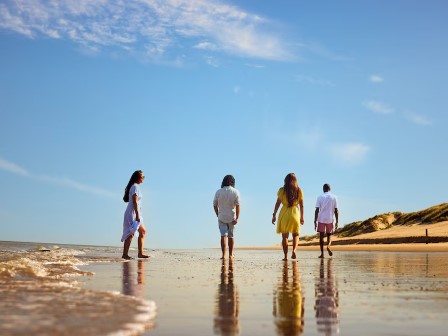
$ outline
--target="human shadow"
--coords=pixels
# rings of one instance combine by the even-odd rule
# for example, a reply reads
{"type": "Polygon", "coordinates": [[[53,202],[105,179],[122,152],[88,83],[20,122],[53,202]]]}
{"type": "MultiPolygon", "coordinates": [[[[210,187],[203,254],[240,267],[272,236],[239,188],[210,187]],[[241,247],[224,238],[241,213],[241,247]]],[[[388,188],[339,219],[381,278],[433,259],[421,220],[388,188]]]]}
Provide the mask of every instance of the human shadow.
{"type": "Polygon", "coordinates": [[[281,279],[274,289],[273,310],[274,321],[278,335],[286,335],[284,336],[298,335],[302,334],[304,330],[304,298],[302,294],[302,289],[298,265],[296,261],[291,262],[291,270],[292,276],[290,276],[290,271],[287,260],[283,262],[281,279]]]}
{"type": "Polygon", "coordinates": [[[145,281],[144,266],[144,261],[138,259],[137,264],[137,272],[135,272],[134,263],[130,262],[122,262],[122,293],[126,295],[134,296],[136,297],[143,298],[144,294],[144,285],[145,281]]]}
{"type": "Polygon", "coordinates": [[[215,306],[214,333],[218,335],[237,335],[240,333],[239,312],[239,297],[237,288],[234,282],[234,278],[233,259],[228,259],[228,269],[226,266],[226,260],[222,260],[220,276],[220,280],[216,297],[215,306]]]}
{"type": "Polygon", "coordinates": [[[315,312],[317,328],[318,332],[328,336],[340,333],[339,332],[339,294],[336,280],[333,271],[332,264],[333,260],[327,258],[326,273],[325,275],[325,259],[320,259],[319,277],[316,277],[315,288],[315,312]]]}

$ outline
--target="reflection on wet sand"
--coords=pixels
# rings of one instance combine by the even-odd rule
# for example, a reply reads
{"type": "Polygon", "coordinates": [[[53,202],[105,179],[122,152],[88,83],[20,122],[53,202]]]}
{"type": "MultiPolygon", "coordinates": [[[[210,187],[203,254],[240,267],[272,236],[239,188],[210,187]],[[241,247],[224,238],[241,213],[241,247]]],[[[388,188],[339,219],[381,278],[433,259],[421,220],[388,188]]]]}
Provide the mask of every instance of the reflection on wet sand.
{"type": "Polygon", "coordinates": [[[339,322],[338,318],[339,302],[339,295],[336,281],[333,274],[332,265],[332,259],[327,260],[326,276],[325,273],[325,259],[320,260],[319,276],[316,280],[315,289],[315,313],[318,332],[326,335],[327,336],[339,333],[339,322]]]}
{"type": "Polygon", "coordinates": [[[304,328],[304,302],[298,268],[298,263],[294,261],[291,263],[292,273],[292,278],[290,281],[289,274],[288,261],[284,261],[281,280],[276,287],[274,292],[273,309],[273,314],[275,318],[275,323],[278,336],[279,335],[298,335],[302,333],[304,328]]]}
{"type": "Polygon", "coordinates": [[[220,335],[238,335],[240,331],[239,316],[239,299],[237,287],[234,285],[234,281],[233,259],[228,260],[229,265],[227,271],[226,260],[222,260],[220,279],[216,300],[214,326],[214,333],[220,335]]]}
{"type": "Polygon", "coordinates": [[[144,293],[144,285],[145,281],[144,274],[144,261],[138,259],[137,264],[137,271],[135,274],[134,267],[134,262],[122,262],[122,290],[123,294],[138,297],[143,299],[144,293]]]}

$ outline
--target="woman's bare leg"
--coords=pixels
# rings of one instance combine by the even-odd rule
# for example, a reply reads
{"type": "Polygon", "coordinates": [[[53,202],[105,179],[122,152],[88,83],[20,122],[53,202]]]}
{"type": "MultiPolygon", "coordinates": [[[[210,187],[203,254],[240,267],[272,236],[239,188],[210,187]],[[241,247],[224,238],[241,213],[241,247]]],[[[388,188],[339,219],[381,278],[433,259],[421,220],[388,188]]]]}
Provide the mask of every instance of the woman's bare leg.
{"type": "Polygon", "coordinates": [[[133,236],[133,234],[132,234],[125,240],[123,249],[123,253],[122,258],[127,260],[132,259],[129,255],[129,250],[133,236]]]}
{"type": "Polygon", "coordinates": [[[284,259],[282,260],[288,260],[287,256],[288,250],[288,239],[289,235],[287,232],[286,234],[282,234],[282,246],[284,255],[284,259]]]}
{"type": "Polygon", "coordinates": [[[298,244],[299,239],[299,235],[297,234],[293,234],[293,249],[291,257],[292,259],[296,259],[296,251],[298,244]]]}
{"type": "Polygon", "coordinates": [[[144,254],[143,252],[144,244],[144,238],[146,234],[146,230],[143,224],[141,224],[138,230],[139,234],[138,241],[138,257],[141,258],[149,258],[149,256],[144,254]]]}

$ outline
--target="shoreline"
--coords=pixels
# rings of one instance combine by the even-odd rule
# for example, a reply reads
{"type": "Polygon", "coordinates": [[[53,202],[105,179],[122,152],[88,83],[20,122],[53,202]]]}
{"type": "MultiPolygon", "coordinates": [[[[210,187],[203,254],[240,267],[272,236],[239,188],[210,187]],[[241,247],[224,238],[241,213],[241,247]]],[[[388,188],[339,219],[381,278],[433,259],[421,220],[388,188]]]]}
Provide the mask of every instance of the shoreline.
{"type": "MultiPolygon", "coordinates": [[[[448,252],[448,242],[441,243],[432,243],[428,244],[422,243],[412,243],[390,244],[379,243],[375,244],[360,244],[332,245],[331,248],[334,251],[362,251],[366,252],[370,251],[389,252],[448,252]]],[[[282,250],[282,246],[272,246],[270,247],[235,247],[235,250],[282,250]]],[[[303,245],[299,244],[297,251],[320,251],[319,245],[303,245]]],[[[326,248],[326,243],[324,243],[324,248],[326,248]]],[[[293,247],[290,244],[289,248],[293,247]]]]}

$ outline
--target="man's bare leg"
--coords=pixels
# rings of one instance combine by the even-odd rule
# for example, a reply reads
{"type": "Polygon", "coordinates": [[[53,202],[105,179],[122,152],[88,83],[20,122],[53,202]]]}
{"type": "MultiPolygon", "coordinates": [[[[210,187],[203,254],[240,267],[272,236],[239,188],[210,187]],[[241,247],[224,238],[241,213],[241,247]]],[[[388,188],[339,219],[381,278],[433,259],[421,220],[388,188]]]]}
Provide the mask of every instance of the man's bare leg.
{"type": "Polygon", "coordinates": [[[323,248],[324,242],[324,233],[320,232],[319,233],[319,240],[321,255],[320,254],[319,258],[324,258],[323,248]]]}
{"type": "Polygon", "coordinates": [[[222,255],[221,259],[225,259],[226,247],[226,243],[227,237],[225,236],[221,236],[221,245],[222,255]]]}
{"type": "Polygon", "coordinates": [[[333,253],[330,247],[331,247],[331,234],[327,233],[327,250],[330,256],[334,255],[333,254],[333,253]]]}
{"type": "Polygon", "coordinates": [[[282,246],[284,255],[284,259],[282,260],[288,260],[287,256],[288,252],[288,238],[289,234],[287,232],[286,234],[282,234],[282,246]]]}
{"type": "Polygon", "coordinates": [[[229,252],[229,258],[232,259],[234,257],[233,252],[234,242],[234,238],[228,238],[229,252]]]}

